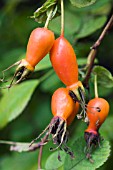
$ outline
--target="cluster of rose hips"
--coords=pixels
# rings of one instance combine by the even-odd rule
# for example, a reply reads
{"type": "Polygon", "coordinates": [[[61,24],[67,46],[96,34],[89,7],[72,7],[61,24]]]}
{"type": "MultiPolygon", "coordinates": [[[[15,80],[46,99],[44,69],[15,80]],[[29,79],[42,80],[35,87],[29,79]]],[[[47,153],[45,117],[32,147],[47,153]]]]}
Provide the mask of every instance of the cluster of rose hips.
{"type": "Polygon", "coordinates": [[[46,141],[49,141],[49,136],[52,135],[53,143],[58,146],[52,150],[59,148],[63,150],[72,156],[74,155],[66,145],[68,137],[67,128],[72,122],[77,114],[80,106],[85,113],[85,119],[87,116],[88,122],[87,120],[88,126],[85,132],[85,138],[88,149],[93,145],[97,145],[100,140],[100,136],[98,131],[100,127],[106,118],[109,112],[109,104],[105,99],[97,97],[91,99],[87,105],[85,103],[84,92],[85,94],[84,88],[82,84],[78,79],[78,66],[75,53],[70,43],[64,38],[64,34],[62,33],[59,38],[55,40],[54,33],[50,30],[44,27],[45,28],[37,28],[33,30],[30,36],[27,47],[26,58],[19,61],[12,66],[18,65],[12,81],[9,87],[10,87],[14,84],[16,84],[28,77],[29,74],[34,71],[35,67],[46,55],[48,52],[50,55],[50,59],[53,67],[56,73],[60,79],[66,86],[65,88],[60,88],[55,91],[52,97],[51,103],[51,107],[52,113],[54,117],[52,119],[50,123],[44,131],[38,138],[44,133],[46,137],[46,141]],[[16,81],[16,83],[13,83],[15,77],[19,77],[19,80],[16,81]]]}
{"type": "Polygon", "coordinates": [[[46,137],[49,138],[50,134],[52,135],[53,143],[58,145],[61,149],[72,155],[72,153],[66,145],[67,140],[68,136],[67,132],[67,128],[72,122],[77,114],[79,109],[79,104],[86,113],[86,117],[88,118],[88,127],[85,131],[85,139],[87,143],[87,147],[90,148],[94,144],[99,143],[100,137],[98,130],[106,118],[108,114],[109,110],[109,104],[105,99],[101,98],[95,98],[89,101],[86,107],[84,100],[84,88],[82,84],[78,79],[78,67],[75,53],[70,43],[65,39],[63,35],[55,40],[54,33],[46,28],[37,28],[33,30],[30,36],[27,47],[26,58],[25,58],[15,64],[19,64],[17,68],[14,76],[20,76],[20,79],[15,83],[17,83],[26,78],[29,74],[29,73],[34,71],[35,67],[39,62],[48,53],[50,53],[50,59],[53,67],[56,73],[60,79],[66,86],[66,88],[60,88],[55,91],[52,97],[51,104],[51,109],[54,116],[50,123],[44,132],[46,133],[46,137]]]}

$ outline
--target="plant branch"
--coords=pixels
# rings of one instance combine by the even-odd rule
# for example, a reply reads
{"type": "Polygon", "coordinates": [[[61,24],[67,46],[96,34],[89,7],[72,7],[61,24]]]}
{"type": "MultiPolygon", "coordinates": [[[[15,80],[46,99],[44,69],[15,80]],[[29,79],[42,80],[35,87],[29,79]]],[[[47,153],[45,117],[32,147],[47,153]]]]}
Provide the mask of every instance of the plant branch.
{"type": "Polygon", "coordinates": [[[113,15],[112,15],[105,27],[102,32],[98,39],[91,48],[91,50],[88,56],[87,69],[87,71],[85,79],[83,80],[83,84],[87,89],[88,87],[88,83],[91,73],[93,66],[97,51],[97,49],[100,45],[104,37],[108,31],[113,25],[113,15]]]}
{"type": "Polygon", "coordinates": [[[93,46],[92,45],[91,49],[97,49],[98,47],[99,45],[100,47],[100,44],[107,32],[110,28],[111,27],[113,26],[113,15],[112,15],[107,24],[102,32],[100,36],[93,46]]]}
{"type": "Polygon", "coordinates": [[[97,51],[97,49],[92,49],[89,54],[88,56],[87,69],[88,69],[86,75],[85,80],[84,78],[83,83],[84,87],[88,88],[88,83],[91,73],[93,66],[95,58],[97,51]]]}
{"type": "Polygon", "coordinates": [[[28,152],[37,150],[38,149],[43,145],[45,144],[42,142],[35,143],[31,146],[29,146],[29,143],[18,142],[8,141],[0,140],[0,144],[3,144],[10,145],[10,151],[24,152],[28,152]]]}
{"type": "MultiPolygon", "coordinates": [[[[43,145],[41,145],[39,150],[38,163],[38,170],[42,169],[41,168],[41,161],[43,148],[43,145]]],[[[46,136],[41,140],[42,143],[46,143],[45,142],[48,137],[48,135],[44,135],[46,136]]]]}

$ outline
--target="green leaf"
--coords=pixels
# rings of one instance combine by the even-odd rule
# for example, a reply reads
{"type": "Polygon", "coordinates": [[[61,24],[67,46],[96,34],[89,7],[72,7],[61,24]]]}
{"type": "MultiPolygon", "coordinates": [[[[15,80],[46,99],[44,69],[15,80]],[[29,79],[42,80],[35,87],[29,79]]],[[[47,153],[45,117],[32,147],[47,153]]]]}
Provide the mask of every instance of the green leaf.
{"type": "Polygon", "coordinates": [[[31,98],[32,94],[34,91],[39,82],[40,81],[34,80],[30,81],[27,81],[13,87],[8,91],[9,90],[3,90],[3,96],[0,102],[0,128],[3,128],[6,124],[10,122],[18,116],[20,115],[27,105],[29,101],[31,98]]]}
{"type": "Polygon", "coordinates": [[[52,67],[51,64],[49,56],[49,54],[47,54],[37,65],[35,69],[35,71],[38,71],[46,69],[52,67]]]}
{"type": "Polygon", "coordinates": [[[48,16],[49,11],[53,8],[51,19],[56,16],[54,15],[57,15],[57,0],[47,0],[43,5],[34,12],[34,14],[33,18],[35,18],[35,20],[39,23],[45,22],[48,16]]]}
{"type": "MultiPolygon", "coordinates": [[[[2,75],[1,72],[7,68],[11,65],[20,60],[21,59],[22,59],[24,51],[24,50],[20,48],[21,49],[17,48],[19,49],[14,49],[10,51],[9,51],[2,55],[1,59],[1,63],[3,64],[0,65],[0,75],[2,75]]],[[[9,72],[8,70],[6,74],[12,73],[14,71],[15,67],[12,69],[10,69],[9,72]]]]}
{"type": "Polygon", "coordinates": [[[77,61],[78,65],[81,66],[86,64],[87,62],[87,58],[78,58],[77,61]]]}
{"type": "MultiPolygon", "coordinates": [[[[113,140],[113,134],[111,129],[113,128],[113,116],[111,116],[107,117],[107,118],[100,130],[101,135],[105,137],[104,138],[109,140],[113,140]]],[[[110,113],[112,113],[113,109],[113,107],[110,107],[110,113]],[[112,110],[111,111],[111,109],[112,109],[112,110]]],[[[110,103],[110,106],[112,106],[112,103],[110,103]]]]}
{"type": "Polygon", "coordinates": [[[80,138],[74,142],[72,146],[72,150],[74,151],[75,159],[72,160],[67,154],[64,164],[64,170],[85,170],[83,169],[92,170],[96,170],[94,169],[98,168],[104,164],[104,162],[106,162],[110,154],[110,146],[109,142],[105,140],[100,142],[101,148],[97,147],[92,154],[92,158],[94,161],[94,163],[91,163],[86,157],[85,152],[84,154],[84,149],[86,145],[86,144],[83,137],[81,138],[80,138]]]}
{"type": "Polygon", "coordinates": [[[63,84],[59,79],[55,72],[53,74],[49,76],[49,78],[44,81],[41,85],[41,89],[44,91],[48,92],[48,91],[53,93],[56,89],[62,86],[65,86],[63,84]]]}
{"type": "Polygon", "coordinates": [[[45,167],[46,170],[50,170],[57,169],[63,165],[64,164],[65,156],[66,156],[65,152],[61,151],[59,151],[60,155],[61,161],[58,160],[58,151],[55,152],[49,156],[49,157],[46,162],[45,167]]]}
{"type": "MultiPolygon", "coordinates": [[[[64,16],[65,20],[65,26],[64,24],[65,35],[72,35],[79,30],[79,29],[81,25],[81,20],[79,16],[74,13],[70,12],[72,11],[66,10],[65,11],[65,18],[64,16]]],[[[51,21],[49,25],[49,28],[55,32],[55,33],[59,35],[61,30],[61,26],[60,25],[61,21],[61,17],[57,17],[51,21]]]]}
{"type": "MultiPolygon", "coordinates": [[[[111,9],[112,5],[111,7],[111,3],[108,2],[108,0],[107,1],[107,3],[105,0],[101,1],[99,1],[93,5],[92,6],[91,13],[95,15],[96,16],[102,15],[100,16],[104,15],[107,15],[111,9]],[[100,8],[99,6],[100,4],[100,8]],[[104,3],[104,1],[105,1],[105,2],[104,3]]],[[[89,8],[90,8],[90,7],[89,6],[89,8]]]]}
{"type": "Polygon", "coordinates": [[[12,170],[10,169],[14,170],[12,169],[21,170],[36,170],[37,168],[37,152],[33,152],[31,153],[21,153],[23,154],[18,153],[14,153],[10,154],[10,157],[7,153],[7,156],[2,156],[2,159],[0,165],[1,170],[12,170]]]}
{"type": "Polygon", "coordinates": [[[73,6],[75,6],[79,8],[89,6],[96,2],[96,0],[70,0],[73,6]]]}
{"type": "Polygon", "coordinates": [[[47,93],[43,93],[45,92],[41,93],[41,96],[40,93],[36,95],[36,98],[34,102],[36,101],[37,104],[35,104],[35,108],[36,107],[33,111],[33,114],[34,124],[37,129],[41,131],[38,131],[38,133],[41,133],[50,122],[53,117],[52,113],[51,112],[50,101],[51,103],[51,96],[47,93]],[[43,107],[42,104],[42,100],[43,102],[43,107]],[[39,120],[40,118],[40,122],[39,120]]]}
{"type": "Polygon", "coordinates": [[[102,27],[105,23],[107,19],[107,17],[106,16],[96,17],[89,17],[87,15],[85,19],[84,17],[84,22],[81,28],[77,34],[76,33],[76,38],[82,38],[88,36],[94,32],[102,27]]]}
{"type": "Polygon", "coordinates": [[[112,7],[111,3],[109,2],[112,0],[101,0],[103,1],[98,0],[97,2],[92,5],[88,6],[84,8],[76,8],[68,3],[68,10],[69,8],[72,12],[77,13],[81,15],[82,13],[83,16],[87,14],[89,16],[88,14],[91,14],[92,16],[92,14],[97,16],[102,15],[100,16],[105,15],[107,15],[109,12],[111,8],[110,9],[110,5],[112,7]],[[102,11],[103,10],[105,11],[102,11]]]}
{"type": "Polygon", "coordinates": [[[96,74],[97,76],[97,81],[100,85],[105,87],[108,88],[109,88],[113,87],[113,77],[111,73],[105,68],[101,66],[95,66],[93,69],[93,74],[96,74]]]}

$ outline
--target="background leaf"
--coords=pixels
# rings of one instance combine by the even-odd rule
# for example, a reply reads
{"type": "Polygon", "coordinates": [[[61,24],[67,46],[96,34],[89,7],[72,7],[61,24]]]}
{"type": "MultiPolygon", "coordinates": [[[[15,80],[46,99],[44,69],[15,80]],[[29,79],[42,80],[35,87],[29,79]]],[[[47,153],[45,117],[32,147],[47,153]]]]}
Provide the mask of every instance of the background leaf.
{"type": "Polygon", "coordinates": [[[52,93],[58,88],[64,86],[64,85],[60,80],[54,71],[53,74],[48,77],[41,85],[41,89],[46,92],[51,92],[52,93]]]}
{"type": "Polygon", "coordinates": [[[100,85],[106,87],[106,88],[110,88],[113,87],[113,77],[111,73],[109,72],[111,71],[109,71],[105,68],[101,66],[95,66],[93,69],[93,73],[97,75],[97,80],[100,85]]]}
{"type": "Polygon", "coordinates": [[[58,152],[57,150],[56,152],[52,153],[48,158],[45,165],[45,169],[48,170],[58,169],[60,167],[64,164],[65,156],[66,156],[65,152],[61,151],[58,152]],[[58,159],[58,154],[60,154],[61,160],[60,162],[58,159]]]}
{"type": "Polygon", "coordinates": [[[84,152],[84,148],[86,144],[83,137],[78,139],[73,143],[72,147],[72,151],[73,150],[75,155],[75,159],[74,160],[70,159],[70,158],[67,154],[64,164],[64,170],[76,170],[74,169],[78,170],[81,169],[81,170],[83,169],[84,170],[84,168],[88,170],[94,170],[99,167],[103,165],[104,163],[108,158],[110,154],[110,147],[109,142],[104,140],[104,141],[101,142],[101,148],[96,148],[92,154],[92,158],[94,161],[93,165],[90,161],[87,160],[87,159],[84,152]]]}
{"type": "MultiPolygon", "coordinates": [[[[65,21],[64,24],[65,35],[71,35],[78,31],[80,27],[81,23],[81,21],[80,17],[71,12],[72,11],[66,10],[64,14],[65,21]],[[74,20],[73,21],[72,23],[70,19],[74,20]]],[[[49,27],[49,28],[55,32],[56,34],[60,35],[60,29],[61,29],[60,25],[61,21],[61,17],[59,16],[55,18],[50,22],[49,27]]]]}
{"type": "Polygon", "coordinates": [[[107,16],[93,17],[89,16],[89,18],[87,15],[87,18],[84,18],[84,23],[82,27],[81,27],[76,35],[76,38],[82,38],[88,36],[100,28],[105,24],[107,18],[105,17],[107,16]]]}
{"type": "Polygon", "coordinates": [[[37,168],[37,152],[35,152],[31,153],[27,154],[29,153],[21,153],[23,154],[17,153],[13,153],[12,156],[5,156],[3,160],[2,158],[1,165],[1,170],[10,170],[12,167],[12,169],[21,170],[36,170],[37,168]]]}
{"type": "Polygon", "coordinates": [[[38,71],[46,69],[52,67],[51,64],[49,56],[49,54],[47,54],[38,64],[35,69],[35,71],[38,71]]]}
{"type": "Polygon", "coordinates": [[[32,80],[34,81],[30,81],[24,82],[11,88],[9,91],[7,89],[3,91],[4,94],[0,102],[0,128],[3,128],[6,124],[14,119],[21,114],[23,110],[24,110],[30,99],[32,95],[32,94],[39,82],[36,80],[32,80]]]}
{"type": "Polygon", "coordinates": [[[70,0],[73,6],[75,6],[79,8],[84,7],[91,5],[97,1],[95,0],[70,0]]]}

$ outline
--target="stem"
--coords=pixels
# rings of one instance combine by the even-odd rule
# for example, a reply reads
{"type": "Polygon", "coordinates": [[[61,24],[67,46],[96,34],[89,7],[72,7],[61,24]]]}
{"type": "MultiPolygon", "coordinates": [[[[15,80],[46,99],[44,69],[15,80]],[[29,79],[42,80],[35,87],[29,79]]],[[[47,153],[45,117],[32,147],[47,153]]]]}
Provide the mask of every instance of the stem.
{"type": "Polygon", "coordinates": [[[111,27],[113,26],[113,15],[112,15],[105,27],[102,32],[98,39],[91,48],[91,50],[88,56],[88,60],[87,65],[88,68],[86,76],[83,82],[83,84],[87,89],[88,87],[88,82],[90,77],[94,62],[96,55],[97,49],[100,45],[103,39],[107,32],[110,28],[111,27]]]}
{"type": "MultiPolygon", "coordinates": [[[[43,146],[44,145],[40,146],[38,159],[38,170],[42,169],[41,168],[41,161],[43,148],[43,146]]],[[[48,136],[47,134],[42,140],[42,143],[44,143],[46,140],[48,136]]]]}
{"type": "Polygon", "coordinates": [[[113,14],[110,19],[102,32],[100,36],[93,46],[92,45],[91,49],[97,49],[103,39],[105,35],[109,29],[113,24],[113,14]]]}
{"type": "Polygon", "coordinates": [[[98,98],[98,93],[97,80],[97,75],[95,75],[94,80],[94,86],[95,94],[95,98],[98,98]]]}
{"type": "Polygon", "coordinates": [[[88,56],[88,60],[87,65],[88,70],[86,74],[86,76],[83,82],[83,84],[87,89],[88,87],[88,83],[91,73],[93,66],[96,54],[97,50],[96,49],[92,49],[89,54],[88,56]]]}
{"type": "Polygon", "coordinates": [[[64,2],[63,1],[65,0],[61,0],[61,36],[64,36],[64,2]]]}
{"type": "Polygon", "coordinates": [[[39,151],[38,164],[38,170],[42,169],[41,168],[41,164],[42,152],[43,146],[41,146],[39,151]]]}
{"type": "Polygon", "coordinates": [[[52,14],[53,10],[53,7],[52,7],[47,18],[46,23],[45,21],[45,26],[43,27],[47,28],[51,19],[52,14]]]}
{"type": "MultiPolygon", "coordinates": [[[[43,143],[38,142],[40,143],[34,144],[33,145],[29,147],[29,143],[18,142],[8,141],[0,140],[0,144],[3,144],[10,145],[10,151],[15,151],[20,152],[21,149],[24,145],[25,147],[25,149],[28,145],[28,149],[26,149],[25,150],[26,152],[30,151],[34,151],[40,148],[42,144],[43,143]]],[[[24,149],[22,150],[24,151],[24,149]]]]}

